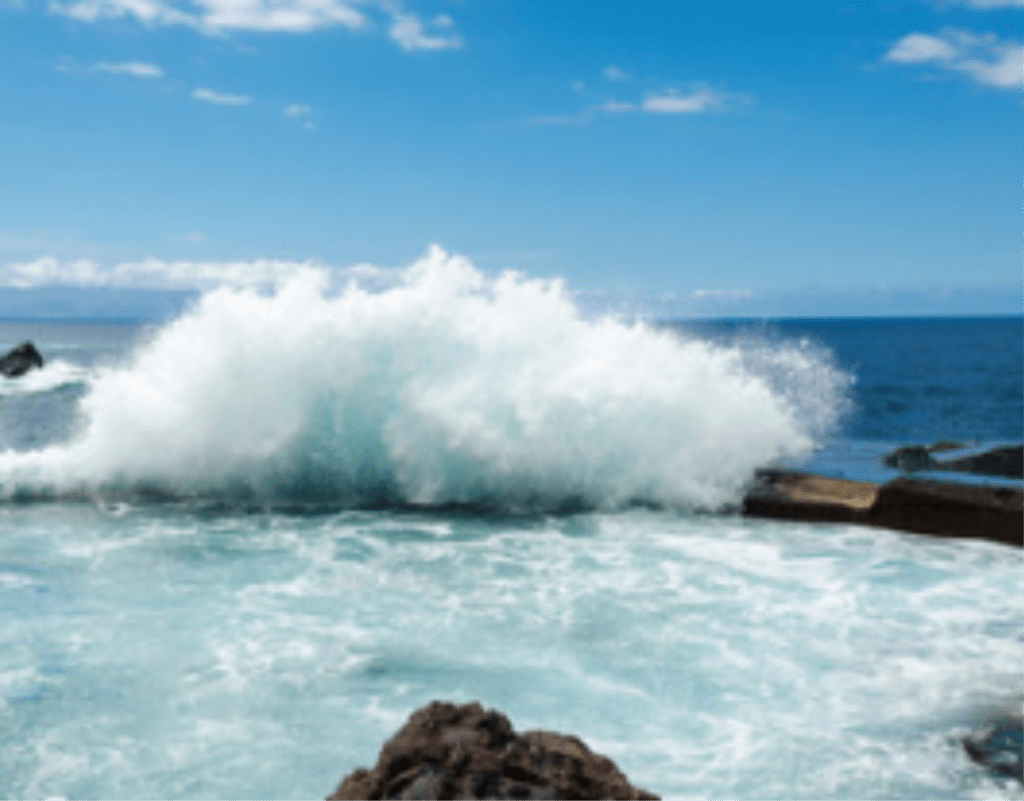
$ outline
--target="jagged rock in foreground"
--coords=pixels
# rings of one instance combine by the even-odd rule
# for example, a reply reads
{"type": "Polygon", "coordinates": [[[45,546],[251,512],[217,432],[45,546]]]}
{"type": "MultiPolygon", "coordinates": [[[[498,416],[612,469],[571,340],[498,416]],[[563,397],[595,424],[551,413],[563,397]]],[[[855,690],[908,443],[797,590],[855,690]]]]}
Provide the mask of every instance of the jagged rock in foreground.
{"type": "Polygon", "coordinates": [[[632,786],[611,760],[591,752],[576,736],[534,730],[517,735],[508,719],[496,710],[484,710],[477,702],[461,705],[435,701],[414,713],[404,727],[383,746],[374,769],[357,769],[343,779],[328,801],[339,799],[656,799],[660,798],[632,786]]]}
{"type": "Polygon", "coordinates": [[[7,377],[19,377],[34,368],[42,368],[44,363],[43,358],[32,342],[27,341],[17,346],[0,358],[0,375],[7,377]]]}

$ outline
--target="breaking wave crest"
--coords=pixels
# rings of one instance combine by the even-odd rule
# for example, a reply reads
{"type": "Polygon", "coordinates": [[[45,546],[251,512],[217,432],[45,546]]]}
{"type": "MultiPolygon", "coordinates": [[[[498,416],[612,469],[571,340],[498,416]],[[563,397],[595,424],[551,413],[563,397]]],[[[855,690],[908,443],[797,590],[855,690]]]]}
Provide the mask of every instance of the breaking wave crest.
{"type": "Polygon", "coordinates": [[[558,281],[532,280],[511,272],[487,279],[466,260],[434,248],[387,289],[370,290],[353,281],[342,293],[328,293],[325,275],[313,270],[299,274],[270,295],[226,287],[209,293],[187,314],[158,331],[124,366],[99,370],[80,404],[81,434],[70,442],[30,452],[0,454],[0,491],[4,496],[158,491],[172,496],[311,501],[345,505],[469,504],[507,510],[614,508],[639,503],[711,510],[735,502],[756,466],[806,450],[838,419],[849,380],[822,354],[793,343],[758,347],[718,344],[640,323],[584,319],[558,281]]]}

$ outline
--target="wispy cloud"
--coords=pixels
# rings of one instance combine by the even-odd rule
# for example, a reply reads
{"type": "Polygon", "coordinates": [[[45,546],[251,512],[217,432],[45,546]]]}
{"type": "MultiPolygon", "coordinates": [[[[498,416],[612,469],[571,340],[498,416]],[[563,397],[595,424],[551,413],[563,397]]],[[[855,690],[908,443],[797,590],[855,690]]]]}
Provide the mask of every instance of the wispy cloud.
{"type": "Polygon", "coordinates": [[[234,30],[299,33],[339,25],[353,30],[367,26],[367,17],[355,7],[363,4],[352,0],[204,0],[194,3],[183,0],[51,0],[49,8],[53,12],[91,23],[104,18],[133,17],[148,26],[183,25],[207,34],[217,34],[234,30]]]}
{"type": "MultiPolygon", "coordinates": [[[[366,18],[350,3],[343,0],[206,0],[200,5],[206,10],[201,19],[203,27],[216,31],[233,29],[272,32],[286,32],[299,33],[339,25],[352,29],[362,28],[366,23],[366,18]]],[[[127,2],[136,0],[119,0],[119,2],[127,2]]]]}
{"type": "Polygon", "coordinates": [[[700,289],[689,292],[689,298],[695,300],[704,300],[708,299],[719,300],[739,300],[748,299],[753,297],[753,292],[749,290],[713,290],[700,289]]]}
{"type": "Polygon", "coordinates": [[[153,258],[106,267],[95,261],[82,259],[66,261],[47,256],[30,261],[0,266],[0,286],[23,288],[60,285],[66,286],[123,288],[184,289],[202,289],[224,285],[243,287],[267,286],[281,282],[301,270],[319,267],[316,263],[286,260],[264,259],[229,261],[166,261],[153,258]]]}
{"type": "Polygon", "coordinates": [[[648,94],[637,100],[607,99],[571,114],[540,115],[530,119],[529,123],[537,125],[586,125],[599,115],[625,115],[639,113],[658,115],[668,115],[685,114],[694,115],[728,111],[739,105],[749,102],[749,97],[717,90],[697,84],[685,92],[672,88],[648,94]]]}
{"type": "Polygon", "coordinates": [[[637,110],[638,106],[634,103],[626,101],[608,100],[595,107],[595,110],[613,114],[620,113],[627,113],[637,110]]]}
{"type": "Polygon", "coordinates": [[[50,12],[64,15],[80,21],[95,22],[103,18],[116,18],[133,16],[146,25],[187,25],[198,28],[203,27],[202,17],[182,11],[170,3],[159,0],[51,0],[49,7],[50,12]]]}
{"type": "Polygon", "coordinates": [[[291,104],[282,109],[282,114],[287,117],[296,118],[310,116],[313,112],[311,105],[301,104],[291,104]]]}
{"type": "Polygon", "coordinates": [[[702,88],[687,94],[681,94],[674,90],[661,93],[647,95],[643,100],[641,106],[642,110],[649,113],[664,114],[697,114],[720,110],[725,108],[729,98],[726,94],[706,88],[702,88]]]}
{"type": "Polygon", "coordinates": [[[395,10],[392,14],[392,23],[389,30],[389,35],[404,51],[437,50],[459,48],[462,44],[460,37],[450,32],[454,25],[450,16],[440,15],[431,20],[430,27],[436,31],[432,34],[427,33],[424,24],[416,15],[395,10]]]}
{"type": "Polygon", "coordinates": [[[609,65],[602,70],[602,74],[607,80],[620,82],[629,80],[630,75],[616,65],[609,65]]]}
{"type": "Polygon", "coordinates": [[[943,5],[965,5],[969,7],[981,10],[991,10],[1005,8],[1019,8],[1024,7],[1024,0],[944,0],[943,5]]]}
{"type": "Polygon", "coordinates": [[[206,102],[220,105],[239,106],[247,105],[251,103],[251,97],[244,95],[239,95],[224,93],[206,88],[197,88],[192,93],[193,98],[206,102]]]}
{"type": "Polygon", "coordinates": [[[162,68],[153,64],[141,62],[118,63],[120,64],[104,63],[96,64],[93,68],[94,71],[115,74],[122,74],[140,78],[159,78],[164,76],[164,72],[162,68]]]}
{"type": "Polygon", "coordinates": [[[462,40],[454,31],[454,21],[448,14],[440,14],[425,22],[417,15],[406,11],[399,0],[49,0],[49,12],[92,23],[111,18],[134,18],[147,27],[184,26],[206,35],[220,35],[236,31],[297,34],[338,26],[354,30],[374,29],[382,21],[390,39],[406,51],[457,49],[462,46],[462,40]]]}
{"type": "Polygon", "coordinates": [[[1021,90],[1024,79],[1024,47],[1018,42],[1000,40],[994,33],[977,34],[957,29],[947,29],[938,34],[911,33],[896,42],[883,59],[892,63],[927,65],[962,74],[979,84],[1000,88],[1021,90]]]}

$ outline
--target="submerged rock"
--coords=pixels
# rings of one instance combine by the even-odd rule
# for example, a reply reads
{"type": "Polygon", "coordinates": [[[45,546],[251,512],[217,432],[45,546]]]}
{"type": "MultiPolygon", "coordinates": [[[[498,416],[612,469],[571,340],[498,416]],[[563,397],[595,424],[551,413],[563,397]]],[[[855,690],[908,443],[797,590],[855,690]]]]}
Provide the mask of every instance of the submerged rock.
{"type": "Polygon", "coordinates": [[[996,775],[1024,782],[1024,724],[1019,716],[1009,716],[962,740],[964,748],[970,758],[996,775]]]}
{"type": "Polygon", "coordinates": [[[656,799],[660,798],[632,786],[611,760],[591,752],[581,740],[573,736],[543,731],[530,731],[518,735],[507,718],[495,710],[484,710],[477,702],[459,705],[436,701],[413,713],[406,725],[383,745],[375,768],[356,770],[343,779],[328,801],[339,799],[656,799]]]}
{"type": "Polygon", "coordinates": [[[0,358],[0,375],[7,377],[18,377],[35,368],[42,368],[44,363],[43,358],[32,342],[27,341],[17,346],[0,358]]]}

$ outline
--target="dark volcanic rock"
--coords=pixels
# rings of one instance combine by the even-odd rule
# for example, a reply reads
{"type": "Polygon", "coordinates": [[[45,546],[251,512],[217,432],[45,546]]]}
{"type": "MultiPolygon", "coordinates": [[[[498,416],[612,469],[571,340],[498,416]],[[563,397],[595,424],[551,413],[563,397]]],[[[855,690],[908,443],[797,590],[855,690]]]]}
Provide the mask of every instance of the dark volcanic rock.
{"type": "Polygon", "coordinates": [[[878,526],[913,532],[952,537],[980,538],[1020,547],[1024,544],[1024,491],[1019,489],[900,478],[881,485],[776,469],[759,471],[756,481],[743,500],[743,513],[749,516],[817,522],[843,522],[878,526]]]}
{"type": "Polygon", "coordinates": [[[750,516],[817,522],[842,522],[867,524],[869,511],[877,496],[878,484],[831,478],[793,471],[779,470],[763,470],[758,473],[756,484],[749,491],[743,501],[743,513],[750,516]]]}
{"type": "Polygon", "coordinates": [[[941,441],[930,446],[914,445],[902,446],[883,457],[883,462],[886,466],[908,472],[923,470],[941,470],[1013,478],[1024,478],[1024,446],[1001,447],[982,453],[950,459],[936,459],[934,454],[959,448],[957,443],[941,441]]]}
{"type": "Polygon", "coordinates": [[[0,359],[0,375],[8,377],[19,377],[34,368],[41,368],[44,364],[42,356],[31,342],[27,341],[15,347],[0,359]]]}
{"type": "Polygon", "coordinates": [[[870,524],[908,531],[946,536],[980,538],[1018,546],[1024,545],[1024,492],[1015,489],[957,484],[948,482],[913,480],[901,478],[882,485],[868,515],[870,524]]]}
{"type": "Polygon", "coordinates": [[[935,462],[934,469],[962,472],[1011,478],[1024,478],[1024,446],[1012,446],[993,449],[984,453],[954,459],[935,462]]]}
{"type": "Polygon", "coordinates": [[[611,760],[591,752],[583,742],[573,736],[541,731],[515,733],[509,720],[497,711],[483,709],[478,703],[459,705],[436,701],[415,712],[399,732],[383,746],[374,769],[358,769],[344,778],[328,801],[335,799],[656,799],[660,798],[632,786],[611,760]]]}
{"type": "Polygon", "coordinates": [[[936,462],[929,448],[919,445],[912,445],[898,448],[884,457],[883,462],[886,466],[904,471],[916,471],[934,468],[936,462]]]}

